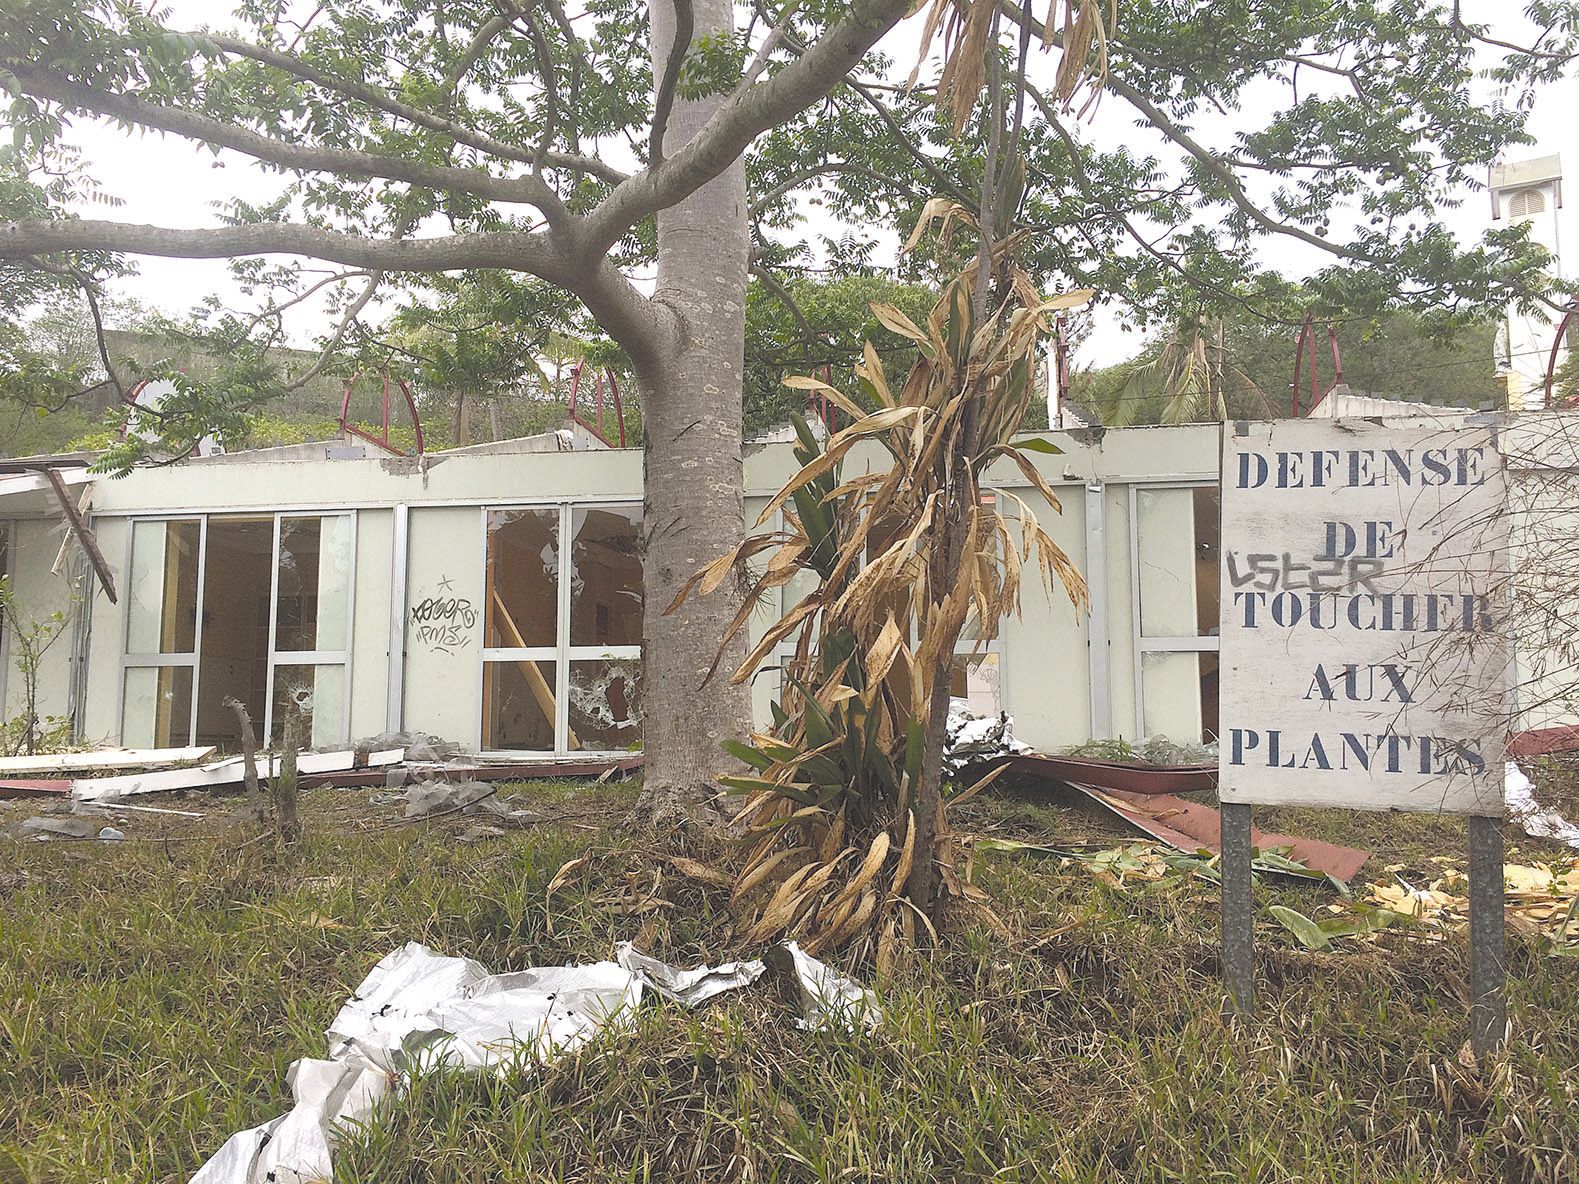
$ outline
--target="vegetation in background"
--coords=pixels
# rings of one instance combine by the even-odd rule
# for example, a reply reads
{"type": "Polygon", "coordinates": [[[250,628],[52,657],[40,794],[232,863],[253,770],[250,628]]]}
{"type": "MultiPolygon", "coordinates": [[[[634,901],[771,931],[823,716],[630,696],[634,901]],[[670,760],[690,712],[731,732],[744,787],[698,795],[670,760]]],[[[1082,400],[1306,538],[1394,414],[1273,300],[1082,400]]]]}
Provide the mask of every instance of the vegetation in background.
{"type": "MultiPolygon", "coordinates": [[[[1071,402],[1095,413],[1109,426],[1179,422],[1175,415],[1208,420],[1216,417],[1177,397],[1190,385],[1169,379],[1180,372],[1179,359],[1197,345],[1208,363],[1197,372],[1223,374],[1218,386],[1230,416],[1260,417],[1292,414],[1291,388],[1302,305],[1296,296],[1279,302],[1292,320],[1269,321],[1249,314],[1243,305],[1216,312],[1180,314],[1172,328],[1151,340],[1129,361],[1075,374],[1071,402]]],[[[1502,405],[1505,395],[1494,379],[1494,327],[1486,321],[1425,317],[1403,311],[1373,317],[1334,315],[1346,383],[1356,392],[1408,401],[1476,408],[1502,405]]],[[[1316,322],[1319,387],[1323,392],[1333,383],[1333,363],[1323,321],[1316,322]]],[[[1301,406],[1308,409],[1310,401],[1309,353],[1302,365],[1301,406]]]]}
{"type": "MultiPolygon", "coordinates": [[[[873,302],[894,306],[913,321],[923,321],[937,300],[937,289],[931,285],[901,282],[876,275],[858,274],[824,278],[801,276],[770,284],[754,280],[747,297],[744,429],[747,439],[789,421],[793,413],[807,412],[808,393],[784,387],[784,379],[799,375],[817,375],[836,385],[846,386],[869,341],[881,359],[907,358],[914,345],[887,328],[870,310],[873,302]]],[[[878,408],[865,406],[858,393],[853,396],[867,411],[878,408]]]]}

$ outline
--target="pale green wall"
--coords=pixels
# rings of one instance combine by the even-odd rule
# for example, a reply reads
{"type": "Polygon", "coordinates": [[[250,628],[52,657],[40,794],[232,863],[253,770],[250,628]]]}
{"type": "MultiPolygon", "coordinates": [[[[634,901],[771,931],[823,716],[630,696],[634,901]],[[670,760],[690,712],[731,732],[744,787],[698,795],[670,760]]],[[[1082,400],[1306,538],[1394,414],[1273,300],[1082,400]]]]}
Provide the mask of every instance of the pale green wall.
{"type": "MultiPolygon", "coordinates": [[[[70,672],[74,622],[79,609],[69,576],[74,566],[74,548],[67,551],[67,564],[59,576],[50,573],[66,530],[62,521],[49,519],[19,519],[6,524],[9,535],[9,578],[23,624],[47,623],[55,612],[63,614],[64,619],[56,628],[57,635],[45,655],[39,673],[37,711],[41,717],[68,715],[70,710],[70,672]]],[[[6,668],[3,675],[4,715],[8,718],[21,712],[25,704],[24,680],[17,667],[20,645],[8,633],[4,639],[6,668]]]]}

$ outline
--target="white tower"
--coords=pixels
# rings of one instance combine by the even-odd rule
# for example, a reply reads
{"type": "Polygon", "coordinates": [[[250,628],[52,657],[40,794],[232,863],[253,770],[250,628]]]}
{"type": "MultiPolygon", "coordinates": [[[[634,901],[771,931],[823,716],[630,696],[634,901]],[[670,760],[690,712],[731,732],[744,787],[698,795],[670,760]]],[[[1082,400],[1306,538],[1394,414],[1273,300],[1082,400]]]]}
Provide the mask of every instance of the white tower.
{"type": "MultiPolygon", "coordinates": [[[[1493,220],[1506,223],[1530,222],[1530,238],[1551,252],[1557,274],[1562,274],[1557,215],[1562,206],[1561,158],[1556,154],[1535,159],[1491,167],[1489,181],[1493,220]]],[[[1555,318],[1544,310],[1526,314],[1510,308],[1497,332],[1495,367],[1498,379],[1506,385],[1508,410],[1538,409],[1542,403],[1546,368],[1556,329],[1555,318]]]]}

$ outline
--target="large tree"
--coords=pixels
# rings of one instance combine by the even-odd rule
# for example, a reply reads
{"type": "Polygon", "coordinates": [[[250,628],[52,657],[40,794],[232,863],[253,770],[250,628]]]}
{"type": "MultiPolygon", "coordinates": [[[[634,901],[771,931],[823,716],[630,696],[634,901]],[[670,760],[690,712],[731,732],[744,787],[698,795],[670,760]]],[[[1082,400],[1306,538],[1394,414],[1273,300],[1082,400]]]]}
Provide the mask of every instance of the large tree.
{"type": "Polygon", "coordinates": [[[833,88],[909,7],[910,0],[863,0],[823,12],[805,53],[775,62],[770,38],[747,67],[730,0],[658,0],[649,6],[594,2],[575,12],[556,0],[530,4],[403,0],[378,5],[326,2],[311,10],[247,2],[238,14],[247,35],[170,31],[134,4],[23,0],[0,10],[0,82],[16,96],[9,115],[17,143],[40,170],[73,167],[61,139],[68,119],[85,114],[230,150],[296,177],[290,198],[209,229],[185,230],[63,216],[44,185],[24,190],[33,217],[0,227],[3,256],[76,271],[81,252],[99,250],[174,257],[306,256],[365,273],[361,308],[387,273],[503,268],[531,274],[575,295],[631,359],[647,408],[645,677],[655,690],[645,728],[647,801],[656,816],[681,812],[712,796],[712,773],[726,761],[719,742],[748,728],[748,700],[742,688],[696,693],[733,609],[726,596],[699,600],[665,619],[661,613],[685,578],[742,531],[740,436],[745,297],[750,254],[743,152],[756,136],[798,114],[833,88]],[[620,262],[641,255],[643,239],[655,240],[656,290],[644,296],[621,270],[620,262]]]}
{"type": "MultiPolygon", "coordinates": [[[[859,231],[820,244],[803,219],[807,191],[833,221],[908,232],[928,196],[945,195],[974,210],[983,187],[986,94],[1001,94],[1025,173],[995,190],[1004,218],[1032,235],[1026,265],[1037,278],[1166,315],[1177,285],[1225,299],[1256,290],[1260,241],[1281,239],[1311,252],[1310,290],[1337,308],[1494,307],[1510,297],[1539,298],[1541,254],[1515,225],[1461,245],[1440,214],[1499,152],[1522,142],[1529,87],[1562,74],[1572,59],[1579,4],[1539,0],[1514,39],[1461,18],[1459,3],[1053,3],[1049,25],[1011,0],[936,0],[926,18],[950,46],[940,77],[911,88],[873,48],[913,0],[755,0],[738,8],[722,0],[323,0],[315,5],[242,0],[238,33],[173,33],[130,1],[13,0],[0,9],[0,72],[18,155],[1,165],[0,259],[78,279],[100,275],[100,251],[184,257],[300,256],[340,265],[345,324],[366,311],[375,288],[414,275],[494,267],[529,274],[574,296],[628,357],[642,389],[646,423],[648,804],[677,811],[702,801],[724,759],[718,741],[745,728],[747,700],[738,690],[699,687],[734,605],[730,594],[693,598],[668,619],[660,615],[685,577],[740,537],[740,427],[746,280],[872,251],[859,231]],[[193,231],[81,217],[82,167],[64,146],[67,121],[86,115],[248,156],[286,178],[278,201],[228,210],[220,225],[193,231]],[[1094,122],[1083,128],[1070,81],[1095,71],[1105,77],[1094,122]],[[1478,71],[1490,68],[1509,97],[1487,103],[1478,71]],[[629,278],[651,262],[657,281],[649,296],[629,278]]],[[[297,297],[325,281],[286,267],[253,276],[297,297]]]]}

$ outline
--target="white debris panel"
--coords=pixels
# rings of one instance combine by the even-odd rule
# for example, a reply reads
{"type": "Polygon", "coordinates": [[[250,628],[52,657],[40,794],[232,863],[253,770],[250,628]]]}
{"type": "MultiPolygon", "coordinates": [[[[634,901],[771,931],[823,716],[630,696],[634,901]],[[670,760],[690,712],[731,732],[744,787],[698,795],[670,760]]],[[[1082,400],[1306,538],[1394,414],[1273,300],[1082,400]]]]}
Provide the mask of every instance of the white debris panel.
{"type": "MultiPolygon", "coordinates": [[[[612,962],[534,968],[495,975],[471,959],[443,955],[415,942],[384,956],[341,1009],[328,1030],[329,1059],[304,1059],[293,1063],[287,1079],[296,1105],[286,1115],[235,1135],[192,1177],[191,1184],[304,1184],[331,1179],[333,1150],[344,1124],[366,1124],[409,1074],[437,1069],[481,1072],[527,1061],[542,1063],[628,1021],[647,989],[688,1008],[754,983],[768,966],[760,959],[680,970],[621,943],[612,962]]],[[[794,977],[804,1011],[800,1026],[815,1029],[837,1024],[852,1030],[873,1030],[881,1017],[873,994],[788,943],[773,954],[794,977]]]]}
{"type": "Polygon", "coordinates": [[[1505,795],[1506,808],[1510,817],[1531,837],[1551,839],[1579,850],[1579,827],[1555,811],[1544,807],[1536,799],[1532,782],[1515,763],[1510,761],[1506,764],[1505,795]]]}

